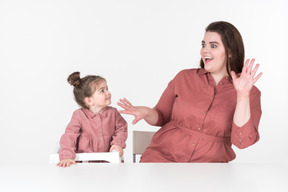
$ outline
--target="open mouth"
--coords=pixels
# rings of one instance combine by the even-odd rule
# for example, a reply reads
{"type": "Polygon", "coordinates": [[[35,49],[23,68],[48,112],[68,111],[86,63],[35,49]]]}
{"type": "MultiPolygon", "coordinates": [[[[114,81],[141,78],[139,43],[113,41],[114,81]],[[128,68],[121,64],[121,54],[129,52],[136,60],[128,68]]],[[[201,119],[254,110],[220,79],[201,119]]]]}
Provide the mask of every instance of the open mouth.
{"type": "Polygon", "coordinates": [[[213,58],[211,57],[204,57],[205,63],[207,63],[213,60],[213,58]]]}

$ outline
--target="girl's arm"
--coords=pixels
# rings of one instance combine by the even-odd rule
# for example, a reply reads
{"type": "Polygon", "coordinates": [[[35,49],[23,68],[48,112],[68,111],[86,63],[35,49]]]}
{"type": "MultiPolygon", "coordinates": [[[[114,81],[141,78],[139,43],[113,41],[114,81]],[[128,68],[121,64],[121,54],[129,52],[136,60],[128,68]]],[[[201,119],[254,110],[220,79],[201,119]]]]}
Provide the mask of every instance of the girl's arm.
{"type": "Polygon", "coordinates": [[[73,114],[71,120],[67,126],[65,132],[62,136],[60,140],[60,145],[61,147],[59,151],[59,157],[60,161],[64,160],[65,159],[75,159],[76,154],[75,153],[76,148],[77,144],[77,138],[79,137],[80,133],[81,126],[80,115],[80,110],[76,110],[73,114]]]}

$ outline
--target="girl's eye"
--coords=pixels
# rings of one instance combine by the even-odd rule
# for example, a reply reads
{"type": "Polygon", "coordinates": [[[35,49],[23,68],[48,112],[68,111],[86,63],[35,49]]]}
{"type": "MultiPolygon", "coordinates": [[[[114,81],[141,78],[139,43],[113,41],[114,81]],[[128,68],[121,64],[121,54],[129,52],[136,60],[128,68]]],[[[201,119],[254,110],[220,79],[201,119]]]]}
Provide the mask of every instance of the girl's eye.
{"type": "Polygon", "coordinates": [[[101,93],[105,93],[104,92],[103,88],[102,90],[100,90],[101,93]]]}
{"type": "Polygon", "coordinates": [[[213,44],[211,46],[212,48],[216,48],[217,46],[213,44]]]}
{"type": "Polygon", "coordinates": [[[202,44],[202,48],[206,47],[205,46],[205,44],[202,44]]]}

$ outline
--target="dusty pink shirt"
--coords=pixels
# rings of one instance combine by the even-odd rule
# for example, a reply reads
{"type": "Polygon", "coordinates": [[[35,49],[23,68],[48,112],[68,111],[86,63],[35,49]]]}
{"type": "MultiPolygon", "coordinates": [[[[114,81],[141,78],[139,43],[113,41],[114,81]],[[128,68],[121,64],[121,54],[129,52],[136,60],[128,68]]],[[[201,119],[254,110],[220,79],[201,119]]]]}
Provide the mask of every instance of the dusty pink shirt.
{"type": "Polygon", "coordinates": [[[141,162],[228,162],[234,159],[236,156],[231,146],[233,144],[241,149],[250,146],[259,140],[258,127],[261,115],[260,92],[254,85],[250,93],[250,97],[251,117],[248,122],[241,127],[236,126],[233,122],[233,117],[236,105],[236,92],[230,77],[224,77],[215,88],[215,82],[210,74],[203,69],[188,69],[180,72],[174,78],[168,85],[155,108],[159,115],[158,126],[162,126],[154,136],[151,143],[142,156],[141,162]]]}
{"type": "Polygon", "coordinates": [[[126,146],[125,142],[127,138],[127,123],[117,110],[117,109],[109,106],[104,108],[97,114],[93,113],[87,109],[81,108],[74,112],[72,118],[60,140],[60,147],[59,156],[60,160],[67,159],[75,159],[75,153],[104,152],[108,152],[112,145],[119,145],[123,148],[127,147],[126,146]]]}

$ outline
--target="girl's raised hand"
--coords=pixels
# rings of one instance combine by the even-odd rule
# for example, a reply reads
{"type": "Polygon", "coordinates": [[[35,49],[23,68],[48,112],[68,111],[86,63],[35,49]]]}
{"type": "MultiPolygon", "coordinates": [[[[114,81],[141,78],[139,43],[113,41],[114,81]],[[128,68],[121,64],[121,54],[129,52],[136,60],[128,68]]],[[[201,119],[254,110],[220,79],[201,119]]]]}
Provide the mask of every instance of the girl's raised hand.
{"type": "Polygon", "coordinates": [[[58,163],[57,166],[62,167],[68,167],[72,164],[74,164],[75,166],[76,162],[72,159],[64,159],[58,163]]]}
{"type": "Polygon", "coordinates": [[[125,97],[124,99],[120,99],[119,102],[117,102],[118,105],[124,109],[125,110],[119,110],[120,113],[124,114],[133,115],[135,118],[132,123],[133,125],[137,123],[139,121],[144,118],[146,114],[145,107],[137,106],[133,106],[125,97]]]}
{"type": "Polygon", "coordinates": [[[257,64],[253,69],[253,65],[255,61],[255,59],[252,59],[250,62],[250,59],[247,59],[243,67],[240,77],[237,77],[234,71],[231,71],[231,74],[233,81],[234,86],[237,92],[237,94],[239,94],[242,96],[249,96],[251,90],[253,86],[261,76],[262,74],[262,72],[261,72],[256,76],[255,76],[259,67],[259,64],[257,64]]]}

